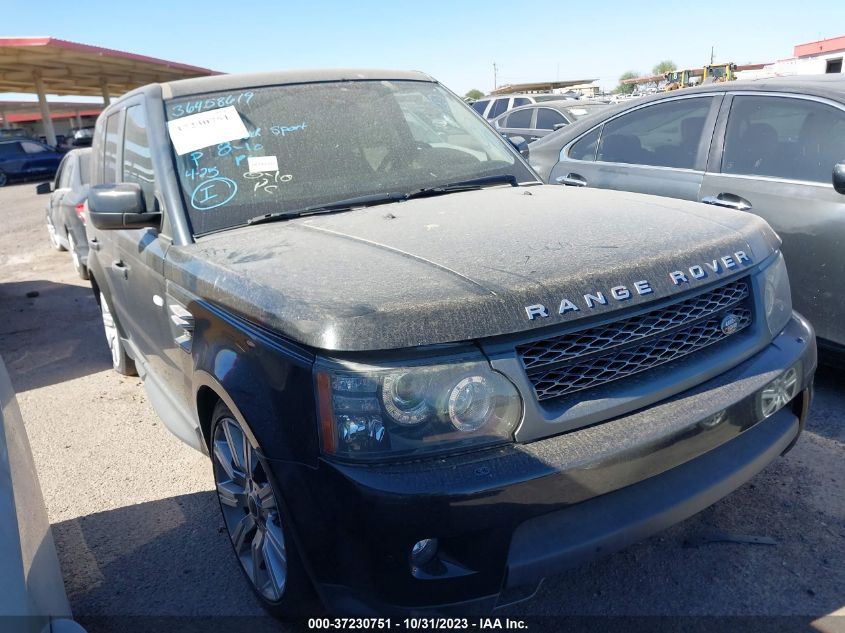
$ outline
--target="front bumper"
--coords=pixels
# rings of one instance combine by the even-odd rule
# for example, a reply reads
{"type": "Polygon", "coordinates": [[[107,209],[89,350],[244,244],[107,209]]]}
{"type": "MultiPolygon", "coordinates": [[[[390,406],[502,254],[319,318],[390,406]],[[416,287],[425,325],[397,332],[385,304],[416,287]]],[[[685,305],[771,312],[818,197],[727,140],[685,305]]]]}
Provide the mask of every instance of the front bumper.
{"type": "Polygon", "coordinates": [[[582,429],[538,441],[414,463],[364,466],[322,461],[316,470],[281,462],[270,463],[274,473],[285,485],[297,541],[324,601],[335,611],[364,614],[393,614],[433,611],[466,613],[489,610],[527,594],[545,576],[631,544],[696,513],[736,489],[794,443],[806,419],[816,361],[815,336],[806,321],[796,314],[780,335],[762,351],[724,374],[643,410],[582,429]],[[801,366],[800,393],[780,411],[764,420],[758,409],[758,394],[772,380],[794,366],[801,366]],[[412,571],[408,555],[414,542],[437,537],[440,549],[436,563],[412,571]]]}

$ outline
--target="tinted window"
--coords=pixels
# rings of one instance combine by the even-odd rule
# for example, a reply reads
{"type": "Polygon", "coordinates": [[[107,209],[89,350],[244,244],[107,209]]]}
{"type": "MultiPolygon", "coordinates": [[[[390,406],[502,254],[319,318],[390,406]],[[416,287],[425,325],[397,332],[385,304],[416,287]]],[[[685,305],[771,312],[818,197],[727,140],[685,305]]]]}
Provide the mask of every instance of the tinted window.
{"type": "Polygon", "coordinates": [[[549,108],[540,108],[537,113],[537,122],[535,127],[538,129],[553,130],[555,125],[567,123],[566,119],[558,112],[549,108]]]}
{"type": "Polygon", "coordinates": [[[472,104],[472,108],[477,112],[483,115],[486,108],[490,100],[483,100],[481,101],[477,101],[472,104]]]}
{"type": "Polygon", "coordinates": [[[803,99],[779,97],[737,96],[733,101],[727,127],[721,172],[748,175],[756,175],[830,183],[833,166],[845,157],[845,112],[828,105],[803,99]]]}
{"type": "Polygon", "coordinates": [[[20,144],[24,152],[28,154],[33,154],[42,153],[48,151],[47,148],[40,144],[30,141],[22,141],[20,144]]]}
{"type": "Polygon", "coordinates": [[[16,142],[12,143],[0,143],[0,156],[9,156],[17,154],[21,152],[20,144],[16,142]]]}
{"type": "Polygon", "coordinates": [[[69,161],[69,157],[67,155],[60,163],[58,168],[54,177],[54,188],[60,188],[62,185],[62,179],[69,161]]]}
{"type": "Polygon", "coordinates": [[[577,160],[594,161],[596,158],[596,153],[601,127],[597,127],[576,142],[570,149],[568,154],[570,158],[577,160]]]}
{"type": "Polygon", "coordinates": [[[126,117],[123,152],[123,181],[139,183],[143,192],[146,204],[148,209],[153,209],[155,205],[154,186],[154,174],[146,128],[145,113],[142,105],[133,105],[126,110],[126,117]]]}
{"type": "Polygon", "coordinates": [[[638,109],[605,123],[598,154],[599,161],[685,168],[693,168],[705,121],[712,102],[712,96],[663,102],[638,109]]]}
{"type": "Polygon", "coordinates": [[[508,108],[508,104],[509,98],[502,98],[498,99],[494,102],[490,112],[488,113],[487,118],[491,119],[496,117],[505,112],[508,108]]]}
{"type": "Polygon", "coordinates": [[[118,182],[117,166],[117,152],[119,140],[118,124],[119,122],[119,113],[115,113],[108,117],[106,127],[104,155],[104,183],[113,183],[118,182]]]}
{"type": "Polygon", "coordinates": [[[522,97],[524,98],[514,98],[512,107],[516,108],[521,106],[530,104],[532,100],[522,97]]]}
{"type": "Polygon", "coordinates": [[[528,109],[516,111],[508,115],[505,119],[505,124],[501,127],[514,128],[530,128],[532,115],[534,110],[531,108],[526,108],[528,109]]]}

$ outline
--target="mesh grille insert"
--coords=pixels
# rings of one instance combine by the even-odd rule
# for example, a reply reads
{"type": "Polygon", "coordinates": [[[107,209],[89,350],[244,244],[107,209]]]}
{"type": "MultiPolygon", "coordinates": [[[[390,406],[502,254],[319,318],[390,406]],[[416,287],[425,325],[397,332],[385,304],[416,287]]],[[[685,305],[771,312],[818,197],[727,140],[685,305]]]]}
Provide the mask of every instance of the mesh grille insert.
{"type": "Polygon", "coordinates": [[[728,337],[721,329],[721,320],[729,311],[738,317],[737,332],[751,325],[750,291],[747,278],[727,284],[686,300],[618,321],[519,346],[517,351],[540,400],[555,398],[625,377],[682,357],[728,337]]]}

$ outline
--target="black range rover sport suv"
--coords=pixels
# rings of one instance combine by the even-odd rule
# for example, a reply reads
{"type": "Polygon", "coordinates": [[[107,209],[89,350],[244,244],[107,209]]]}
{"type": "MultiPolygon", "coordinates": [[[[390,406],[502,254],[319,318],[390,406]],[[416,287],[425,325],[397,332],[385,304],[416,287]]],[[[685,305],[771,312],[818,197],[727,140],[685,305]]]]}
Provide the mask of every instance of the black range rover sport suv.
{"type": "Polygon", "coordinates": [[[315,612],[319,604],[344,613],[479,612],[530,594],[543,577],[645,537],[706,507],[736,488],[793,445],[807,414],[816,359],[814,332],[791,308],[789,282],[775,233],[755,215],[641,195],[543,185],[517,152],[456,96],[422,73],[354,70],[217,76],[145,86],[111,103],[96,123],[89,200],[89,268],[115,370],[140,375],[157,413],[177,437],[210,456],[223,517],[246,578],[268,609],[286,618],[315,612]]]}

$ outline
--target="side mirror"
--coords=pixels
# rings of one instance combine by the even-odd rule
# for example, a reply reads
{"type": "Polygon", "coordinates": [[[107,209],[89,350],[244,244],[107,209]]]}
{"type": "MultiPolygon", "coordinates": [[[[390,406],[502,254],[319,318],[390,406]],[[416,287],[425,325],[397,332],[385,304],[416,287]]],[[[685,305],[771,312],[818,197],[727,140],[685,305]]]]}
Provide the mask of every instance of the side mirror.
{"type": "Polygon", "coordinates": [[[845,162],[839,162],[833,167],[832,180],[833,186],[836,191],[841,194],[845,194],[845,162]]]}
{"type": "Polygon", "coordinates": [[[36,193],[39,195],[48,194],[52,193],[53,189],[51,182],[46,182],[36,185],[36,193]]]}
{"type": "Polygon", "coordinates": [[[566,126],[568,124],[564,123],[556,123],[558,124],[554,124],[553,129],[555,131],[560,129],[566,126]]]}
{"type": "Polygon", "coordinates": [[[529,151],[528,144],[525,138],[521,136],[507,137],[508,142],[525,158],[527,159],[529,155],[529,151]]]}
{"type": "Polygon", "coordinates": [[[160,212],[148,212],[140,186],[136,183],[122,183],[120,184],[94,185],[88,192],[88,218],[97,229],[106,230],[134,229],[160,226],[161,216],[160,212]]]}

